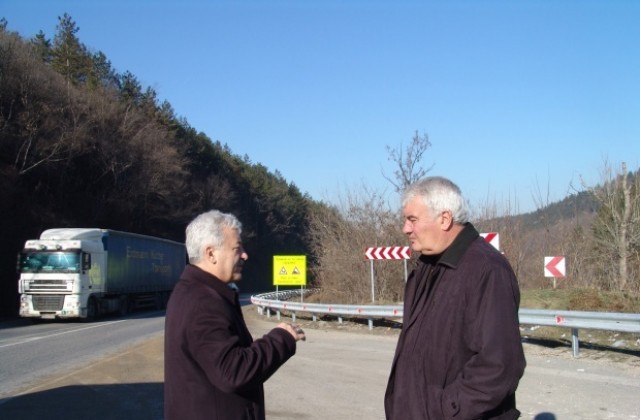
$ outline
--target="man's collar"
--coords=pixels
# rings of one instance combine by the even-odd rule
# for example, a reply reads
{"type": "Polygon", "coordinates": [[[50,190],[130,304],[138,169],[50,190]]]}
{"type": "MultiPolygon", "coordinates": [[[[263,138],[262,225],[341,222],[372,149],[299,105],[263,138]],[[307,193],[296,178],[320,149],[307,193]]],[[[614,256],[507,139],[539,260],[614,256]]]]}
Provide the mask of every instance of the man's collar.
{"type": "Polygon", "coordinates": [[[456,268],[460,259],[470,245],[479,235],[479,233],[471,223],[467,222],[464,226],[463,230],[458,234],[450,246],[441,254],[434,256],[421,255],[420,259],[424,262],[430,264],[442,264],[452,268],[456,268]]]}
{"type": "Polygon", "coordinates": [[[232,302],[234,302],[236,293],[233,289],[230,288],[228,284],[224,282],[212,274],[193,264],[188,264],[186,269],[194,274],[193,278],[197,281],[203,284],[216,290],[219,294],[228,299],[232,302]]]}

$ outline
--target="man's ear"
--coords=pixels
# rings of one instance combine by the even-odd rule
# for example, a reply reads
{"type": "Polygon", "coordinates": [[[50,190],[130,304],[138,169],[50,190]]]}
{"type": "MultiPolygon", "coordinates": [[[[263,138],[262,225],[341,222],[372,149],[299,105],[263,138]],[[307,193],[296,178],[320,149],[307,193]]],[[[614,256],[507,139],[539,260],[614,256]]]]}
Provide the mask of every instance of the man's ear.
{"type": "Polygon", "coordinates": [[[441,229],[445,231],[449,231],[454,224],[453,221],[453,217],[451,211],[447,210],[446,210],[441,213],[441,229]]]}
{"type": "Polygon", "coordinates": [[[215,249],[213,246],[208,246],[205,248],[204,255],[205,259],[213,264],[216,264],[216,260],[215,249]]]}

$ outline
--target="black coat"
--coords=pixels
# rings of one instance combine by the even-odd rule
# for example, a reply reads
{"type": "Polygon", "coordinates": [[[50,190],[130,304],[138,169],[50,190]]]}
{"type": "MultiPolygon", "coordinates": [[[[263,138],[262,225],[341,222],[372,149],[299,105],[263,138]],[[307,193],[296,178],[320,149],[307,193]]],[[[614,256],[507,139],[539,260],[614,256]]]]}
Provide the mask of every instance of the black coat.
{"type": "Polygon", "coordinates": [[[165,324],[165,359],[164,408],[165,420],[227,419],[232,420],[265,418],[263,383],[296,352],[296,341],[287,331],[277,328],[254,342],[245,323],[236,293],[220,280],[193,265],[187,265],[169,300],[165,324]]]}
{"type": "Polygon", "coordinates": [[[388,420],[447,419],[514,419],[520,416],[515,404],[515,391],[526,366],[519,329],[518,312],[520,295],[516,278],[505,257],[484,241],[469,223],[444,253],[435,257],[421,256],[416,268],[408,278],[405,295],[403,327],[398,343],[385,396],[385,411],[388,420]]]}

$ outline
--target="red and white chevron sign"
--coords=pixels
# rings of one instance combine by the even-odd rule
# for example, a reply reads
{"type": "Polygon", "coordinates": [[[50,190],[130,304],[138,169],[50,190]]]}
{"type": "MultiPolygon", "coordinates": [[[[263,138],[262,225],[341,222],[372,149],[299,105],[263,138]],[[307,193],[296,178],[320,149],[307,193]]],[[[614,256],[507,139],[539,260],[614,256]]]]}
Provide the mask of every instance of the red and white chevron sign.
{"type": "Polygon", "coordinates": [[[487,233],[480,233],[480,237],[481,235],[485,240],[487,242],[495,247],[498,251],[500,250],[499,241],[499,233],[495,232],[491,232],[487,233]]]}
{"type": "Polygon", "coordinates": [[[549,277],[560,278],[565,277],[566,271],[566,261],[564,256],[556,256],[552,257],[544,257],[544,267],[545,277],[549,277]]]}
{"type": "Polygon", "coordinates": [[[365,250],[365,259],[372,260],[395,259],[411,259],[411,251],[410,247],[406,246],[392,246],[390,247],[370,247],[365,250]]]}

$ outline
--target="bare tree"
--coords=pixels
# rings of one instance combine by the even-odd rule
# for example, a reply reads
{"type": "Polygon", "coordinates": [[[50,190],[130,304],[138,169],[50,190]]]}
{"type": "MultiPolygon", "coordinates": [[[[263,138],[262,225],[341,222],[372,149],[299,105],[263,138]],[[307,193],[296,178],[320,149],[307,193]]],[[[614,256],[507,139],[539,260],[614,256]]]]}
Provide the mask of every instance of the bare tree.
{"type": "Polygon", "coordinates": [[[532,255],[532,242],[521,239],[526,236],[527,230],[523,219],[517,215],[519,214],[517,200],[509,198],[500,206],[495,202],[488,200],[481,206],[473,223],[482,232],[489,232],[494,231],[499,233],[500,237],[500,250],[506,256],[513,268],[522,286],[525,276],[526,260],[532,255]]]}
{"type": "Polygon", "coordinates": [[[640,183],[639,170],[634,174],[627,171],[626,163],[622,162],[620,171],[614,174],[611,166],[605,163],[603,174],[603,186],[590,189],[602,206],[593,224],[592,228],[595,244],[596,258],[602,265],[605,277],[610,279],[608,286],[612,289],[623,290],[640,290],[640,281],[637,277],[638,263],[640,251],[640,183]],[[606,273],[606,267],[616,267],[614,272],[606,273]]]}
{"type": "Polygon", "coordinates": [[[408,148],[404,149],[401,143],[400,148],[392,148],[387,145],[386,147],[389,157],[387,158],[397,166],[392,179],[383,173],[383,177],[391,183],[397,192],[404,190],[409,185],[415,181],[425,176],[433,167],[433,165],[426,169],[420,166],[424,154],[431,145],[427,134],[419,135],[417,130],[408,148]]]}
{"type": "MultiPolygon", "coordinates": [[[[360,303],[370,301],[372,265],[364,257],[364,248],[391,246],[404,243],[406,239],[402,233],[400,216],[396,210],[392,210],[384,196],[364,186],[359,193],[347,192],[347,196],[340,199],[340,204],[336,207],[318,206],[311,211],[310,223],[311,241],[317,261],[315,276],[323,291],[313,297],[325,300],[350,303],[360,303]]],[[[427,135],[420,136],[417,130],[411,143],[406,149],[401,146],[397,148],[386,147],[390,161],[394,162],[396,168],[393,177],[384,176],[394,187],[397,193],[402,191],[405,187],[424,176],[431,168],[422,168],[421,163],[426,151],[431,145],[427,135]]],[[[373,263],[375,298],[375,302],[396,302],[402,300],[404,288],[404,264],[398,261],[381,261],[373,263]]]]}
{"type": "MultiPolygon", "coordinates": [[[[312,211],[310,223],[311,241],[318,260],[317,270],[314,274],[323,291],[317,296],[325,301],[348,303],[357,303],[370,302],[371,279],[370,262],[364,259],[364,248],[380,246],[391,246],[405,241],[399,228],[400,224],[397,212],[390,210],[383,197],[373,191],[363,188],[359,194],[348,193],[346,198],[341,199],[339,207],[319,206],[312,211]]],[[[396,302],[401,300],[404,287],[404,265],[398,261],[379,261],[374,264],[375,276],[375,302],[396,302]]]]}
{"type": "Polygon", "coordinates": [[[64,161],[73,154],[72,133],[73,129],[67,121],[66,116],[71,113],[69,102],[65,98],[61,98],[60,89],[64,86],[62,77],[42,65],[41,59],[33,49],[16,35],[0,31],[0,132],[0,151],[7,161],[11,160],[17,174],[22,176],[41,168],[48,164],[64,161]]]}

